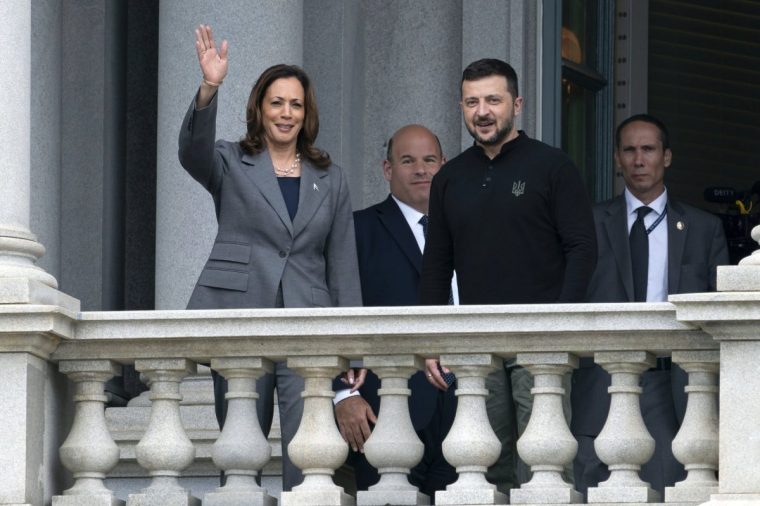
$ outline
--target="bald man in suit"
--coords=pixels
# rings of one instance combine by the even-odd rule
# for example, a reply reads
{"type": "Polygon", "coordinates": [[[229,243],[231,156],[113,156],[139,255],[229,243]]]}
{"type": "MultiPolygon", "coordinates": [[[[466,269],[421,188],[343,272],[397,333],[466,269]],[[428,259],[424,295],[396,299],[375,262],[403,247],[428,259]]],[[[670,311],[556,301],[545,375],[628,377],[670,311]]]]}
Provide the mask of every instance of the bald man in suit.
{"type": "MultiPolygon", "coordinates": [[[[383,201],[366,209],[354,213],[354,219],[362,294],[364,306],[401,306],[418,304],[418,287],[425,239],[427,212],[430,184],[433,176],[445,161],[438,138],[422,125],[408,125],[398,130],[388,142],[387,157],[383,164],[383,173],[390,186],[391,194],[383,201]]],[[[409,385],[412,392],[409,403],[412,424],[426,447],[422,461],[411,470],[410,482],[419,487],[421,492],[433,498],[435,491],[441,490],[457,479],[456,470],[443,459],[441,444],[453,421],[457,404],[452,389],[440,392],[428,381],[422,372],[416,372],[410,380],[409,385]]],[[[379,379],[370,371],[360,391],[361,395],[347,398],[336,397],[336,415],[341,432],[355,451],[361,449],[370,432],[370,425],[379,409],[379,379]]],[[[367,463],[362,454],[354,453],[351,458],[355,468],[358,489],[362,491],[378,481],[377,471],[367,463]]]]}
{"type": "MultiPolygon", "coordinates": [[[[728,263],[728,250],[722,224],[716,216],[669,198],[664,182],[664,174],[672,159],[667,128],[661,121],[651,115],[641,114],[630,117],[621,123],[616,132],[615,160],[624,177],[626,187],[623,194],[611,200],[596,205],[594,211],[598,248],[598,259],[589,289],[588,300],[592,302],[654,302],[667,300],[668,294],[715,291],[716,266],[728,263]],[[634,251],[649,251],[639,255],[634,251]]],[[[666,357],[658,358],[657,366],[644,373],[641,380],[643,392],[640,398],[643,418],[656,443],[655,455],[642,468],[641,477],[659,492],[685,477],[684,467],[672,455],[671,444],[680,426],[686,403],[685,391],[686,374],[666,357]]],[[[607,467],[596,456],[593,445],[605,422],[610,404],[607,388],[610,383],[610,376],[590,358],[581,359],[581,367],[573,374],[571,431],[580,442],[575,464],[576,487],[582,493],[610,476],[607,467]]]]}

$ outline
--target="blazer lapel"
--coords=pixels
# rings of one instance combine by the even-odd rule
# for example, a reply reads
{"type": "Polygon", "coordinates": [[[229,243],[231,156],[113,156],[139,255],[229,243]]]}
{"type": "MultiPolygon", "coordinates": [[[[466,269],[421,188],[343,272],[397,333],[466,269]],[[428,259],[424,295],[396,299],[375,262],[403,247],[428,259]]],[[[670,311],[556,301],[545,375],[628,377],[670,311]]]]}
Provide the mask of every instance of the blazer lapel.
{"type": "Polygon", "coordinates": [[[330,191],[329,178],[327,178],[329,169],[319,169],[313,166],[308,160],[303,160],[302,165],[298,207],[293,223],[293,231],[294,237],[300,233],[311,219],[330,191]]]}
{"type": "Polygon", "coordinates": [[[421,272],[422,260],[422,254],[413,233],[410,229],[409,225],[400,209],[390,195],[378,208],[378,217],[382,224],[388,231],[390,235],[418,272],[421,272]]]}
{"type": "Polygon", "coordinates": [[[625,198],[621,196],[611,202],[610,206],[607,209],[607,215],[604,220],[604,225],[610,247],[613,251],[618,269],[618,273],[622,281],[628,300],[634,301],[633,286],[633,281],[629,243],[626,210],[625,198]]]}
{"type": "Polygon", "coordinates": [[[266,150],[256,155],[243,154],[242,161],[245,167],[244,171],[259,190],[269,204],[274,210],[284,225],[292,235],[294,230],[282,193],[274,173],[274,169],[267,151],[266,150]]]}
{"type": "Polygon", "coordinates": [[[687,219],[681,206],[669,199],[667,203],[668,243],[668,294],[678,293],[678,289],[680,281],[681,262],[689,226],[687,219]]]}

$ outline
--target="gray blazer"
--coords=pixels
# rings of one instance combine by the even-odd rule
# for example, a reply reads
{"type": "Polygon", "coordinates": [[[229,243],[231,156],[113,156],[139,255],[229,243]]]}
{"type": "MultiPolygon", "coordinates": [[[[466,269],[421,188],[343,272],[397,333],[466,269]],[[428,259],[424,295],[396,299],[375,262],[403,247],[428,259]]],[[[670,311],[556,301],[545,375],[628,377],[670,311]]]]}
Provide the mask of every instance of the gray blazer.
{"type": "Polygon", "coordinates": [[[302,162],[299,201],[295,218],[291,221],[267,151],[254,155],[246,154],[238,143],[215,139],[217,100],[215,95],[208,107],[196,111],[194,99],[183,121],[179,137],[179,160],[188,173],[208,190],[213,197],[218,224],[218,232],[211,252],[188,303],[188,309],[257,308],[278,307],[277,294],[282,287],[282,307],[362,306],[352,215],[347,180],[341,168],[334,164],[321,170],[307,161],[302,162]]]}
{"type": "MultiPolygon", "coordinates": [[[[666,220],[668,229],[668,272],[667,289],[669,294],[715,291],[717,266],[728,263],[727,245],[721,221],[715,216],[693,207],[668,199],[666,220]]],[[[641,478],[659,491],[683,478],[683,467],[676,460],[671,451],[671,443],[679,427],[679,414],[685,410],[686,401],[684,390],[687,375],[674,365],[672,370],[656,370],[644,372],[639,380],[644,394],[640,397],[642,417],[656,444],[654,456],[641,468],[641,478]]],[[[583,491],[607,478],[606,468],[586,440],[595,438],[601,432],[609,412],[610,400],[607,389],[610,383],[609,375],[589,358],[582,358],[580,367],[573,372],[571,430],[581,443],[576,461],[576,488],[583,491]]],[[[626,202],[623,195],[595,206],[594,211],[598,249],[597,265],[589,287],[588,298],[589,302],[628,302],[634,299],[628,234],[626,202]]]]}
{"type": "MultiPolygon", "coordinates": [[[[721,221],[717,217],[699,209],[669,199],[667,203],[668,249],[668,294],[709,292],[716,289],[716,266],[729,263],[726,239],[721,221]]],[[[598,256],[596,267],[590,284],[587,298],[588,302],[632,302],[634,298],[625,199],[623,195],[596,205],[593,210],[597,236],[598,256]]],[[[575,371],[573,377],[573,412],[571,428],[575,435],[597,436],[603,427],[609,407],[609,398],[606,391],[610,378],[589,359],[582,359],[580,368],[575,371]]]]}
{"type": "MultiPolygon", "coordinates": [[[[715,290],[717,265],[728,264],[728,253],[726,240],[722,224],[717,217],[699,209],[669,199],[667,203],[668,249],[668,294],[706,292],[715,290]]],[[[630,257],[625,198],[620,196],[609,201],[595,205],[594,210],[598,248],[597,266],[589,286],[588,302],[633,302],[633,280],[630,257]]]]}

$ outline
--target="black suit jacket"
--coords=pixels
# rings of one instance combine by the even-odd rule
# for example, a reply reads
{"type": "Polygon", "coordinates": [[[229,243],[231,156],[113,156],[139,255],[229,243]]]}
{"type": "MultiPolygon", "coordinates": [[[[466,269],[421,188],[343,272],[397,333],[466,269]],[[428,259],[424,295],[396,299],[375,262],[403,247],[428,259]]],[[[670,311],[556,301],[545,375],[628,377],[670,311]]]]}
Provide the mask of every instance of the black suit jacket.
{"type": "MultiPolygon", "coordinates": [[[[354,221],[362,296],[365,306],[397,306],[418,304],[418,289],[422,260],[422,254],[405,218],[390,194],[385,201],[360,211],[354,212],[354,221]]],[[[416,372],[409,381],[412,392],[409,402],[412,421],[415,430],[421,430],[427,426],[436,407],[437,390],[429,384],[422,372],[416,372]]],[[[364,386],[359,390],[377,413],[379,402],[377,391],[379,384],[378,378],[370,372],[364,386]]]]}
{"type": "MultiPolygon", "coordinates": [[[[722,224],[716,216],[688,205],[669,199],[667,203],[668,249],[668,294],[714,291],[716,286],[716,269],[718,265],[728,264],[728,249],[722,224]]],[[[622,195],[613,199],[596,205],[593,211],[597,237],[598,253],[596,268],[592,277],[587,298],[588,302],[632,302],[634,297],[628,235],[626,200],[622,195]]],[[[606,389],[609,383],[609,376],[599,368],[592,368],[593,361],[583,359],[581,368],[574,373],[572,429],[575,435],[598,436],[605,421],[609,405],[606,389]]]]}

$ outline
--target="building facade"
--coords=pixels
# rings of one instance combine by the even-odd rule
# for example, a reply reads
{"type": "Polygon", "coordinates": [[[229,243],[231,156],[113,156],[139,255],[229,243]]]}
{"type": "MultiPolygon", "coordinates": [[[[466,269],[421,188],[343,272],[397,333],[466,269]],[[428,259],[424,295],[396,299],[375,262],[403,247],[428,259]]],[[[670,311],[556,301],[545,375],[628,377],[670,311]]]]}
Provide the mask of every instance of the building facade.
{"type": "MultiPolygon", "coordinates": [[[[338,368],[346,358],[372,357],[372,331],[389,337],[388,353],[405,353],[395,367],[408,370],[415,340],[439,331],[440,341],[431,351],[471,374],[475,391],[493,357],[517,356],[529,367],[555,366],[549,376],[573,366],[575,356],[619,351],[624,355],[600,356],[624,369],[645,367],[653,353],[665,351],[694,367],[707,398],[696,417],[707,424],[691,430],[688,445],[698,446],[702,432],[715,448],[689,457],[701,474],[669,502],[702,502],[719,490],[716,501],[759,500],[756,424],[742,424],[760,413],[752,367],[759,354],[757,330],[758,259],[725,275],[724,294],[713,299],[696,296],[645,309],[579,308],[575,318],[552,308],[538,308],[530,321],[513,308],[414,312],[431,327],[417,326],[402,314],[367,311],[344,313],[319,313],[282,317],[283,333],[304,339],[301,343],[257,334],[259,314],[182,316],[183,310],[217,231],[211,198],[181,169],[177,157],[177,130],[200,81],[192,34],[198,23],[211,24],[218,39],[230,41],[230,72],[221,89],[217,136],[234,140],[243,134],[246,97],[257,76],[271,64],[286,62],[303,66],[316,84],[321,126],[318,142],[349,175],[353,207],[358,210],[384,198],[388,190],[380,171],[388,137],[404,123],[422,123],[438,134],[449,157],[471,144],[458,110],[461,69],[482,56],[502,58],[517,68],[524,104],[520,129],[558,147],[568,139],[562,128],[562,78],[596,87],[594,129],[576,145],[595,146],[589,188],[600,199],[614,192],[615,174],[609,163],[611,128],[618,116],[643,111],[640,56],[647,13],[638,2],[594,3],[597,65],[591,70],[568,64],[561,33],[566,21],[561,3],[550,0],[351,1],[279,0],[209,2],[200,0],[0,0],[7,46],[0,61],[2,89],[10,91],[0,105],[0,362],[3,445],[0,454],[0,504],[69,504],[81,504],[60,494],[76,479],[86,493],[98,497],[96,454],[62,463],[58,452],[75,418],[83,421],[80,435],[92,436],[93,453],[113,451],[100,424],[105,398],[95,391],[125,364],[133,364],[151,380],[152,395],[161,395],[168,413],[180,415],[179,402],[161,389],[196,371],[195,362],[234,358],[242,335],[261,345],[262,356],[306,361],[303,342],[322,344],[323,373],[338,368]],[[711,411],[717,386],[717,349],[721,354],[721,423],[720,488],[717,479],[717,416],[711,411]],[[357,332],[352,357],[340,356],[341,338],[325,345],[320,338],[345,335],[357,332]],[[313,335],[298,336],[299,318],[322,319],[313,335]],[[562,345],[526,339],[554,332],[562,345]],[[219,352],[203,346],[210,336],[219,339],[219,352]],[[623,332],[633,337],[623,345],[609,337],[623,332]],[[614,35],[624,33],[629,44],[613,44],[614,35]],[[611,79],[627,71],[632,77],[627,83],[611,79]],[[197,336],[192,328],[219,328],[197,336]],[[461,342],[458,331],[472,338],[461,342]]],[[[205,408],[192,440],[217,436],[207,426],[208,391],[183,384],[183,394],[205,408]]],[[[125,402],[134,390],[120,381],[108,388],[113,405],[125,402]]],[[[136,402],[134,426],[146,425],[156,409],[136,402]]],[[[209,466],[202,477],[208,484],[217,472],[207,453],[197,457],[209,466]]],[[[558,492],[543,490],[522,502],[546,502],[558,492]]],[[[542,440],[562,437],[562,427],[551,427],[542,440]]],[[[489,432],[475,423],[461,437],[489,432]]],[[[621,502],[632,491],[620,489],[610,502],[621,502]]],[[[182,443],[182,427],[165,432],[182,443]]],[[[117,415],[107,420],[111,429],[126,419],[117,415]]],[[[133,449],[142,434],[125,435],[133,449]]],[[[635,466],[636,454],[620,460],[635,466]]],[[[166,474],[183,470],[173,462],[166,474]]]]}

